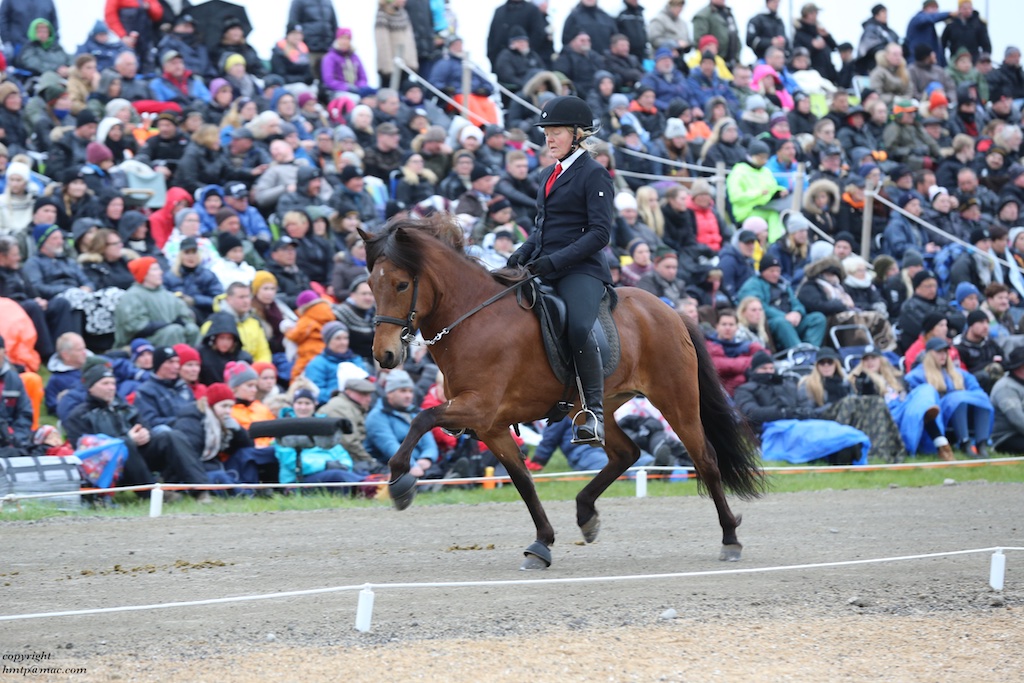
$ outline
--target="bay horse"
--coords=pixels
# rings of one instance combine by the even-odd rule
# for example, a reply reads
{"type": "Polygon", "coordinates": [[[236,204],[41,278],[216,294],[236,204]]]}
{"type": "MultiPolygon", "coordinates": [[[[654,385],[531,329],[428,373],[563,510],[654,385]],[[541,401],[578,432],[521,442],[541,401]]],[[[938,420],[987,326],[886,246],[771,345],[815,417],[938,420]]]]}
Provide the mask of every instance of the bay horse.
{"type": "MultiPolygon", "coordinates": [[[[490,272],[464,252],[462,229],[445,213],[422,219],[395,219],[375,235],[359,231],[365,242],[370,283],[377,309],[373,355],[383,368],[399,367],[417,328],[430,346],[430,353],[444,375],[446,402],[418,413],[398,451],[390,459],[390,494],[397,509],[407,509],[415,494],[416,479],[409,473],[412,450],[422,436],[438,425],[451,431],[472,430],[504,466],[528,508],[536,528],[536,540],[526,548],[521,569],[544,569],[550,566],[554,534],[509,426],[542,418],[565,396],[565,388],[552,372],[542,346],[540,324],[535,314],[521,307],[509,288],[532,277],[521,268],[490,272]]],[[[697,325],[647,291],[621,287],[614,317],[621,340],[621,360],[607,380],[604,399],[607,464],[576,496],[577,522],[587,543],[596,540],[600,526],[596,503],[598,497],[638,459],[640,450],[611,417],[616,409],[632,397],[644,395],[660,410],[687,449],[702,487],[714,500],[723,534],[720,560],[738,561],[742,548],[735,531],[741,520],[731,512],[725,497],[726,488],[743,498],[757,497],[765,490],[756,441],[746,423],[730,405],[697,325]]]]}

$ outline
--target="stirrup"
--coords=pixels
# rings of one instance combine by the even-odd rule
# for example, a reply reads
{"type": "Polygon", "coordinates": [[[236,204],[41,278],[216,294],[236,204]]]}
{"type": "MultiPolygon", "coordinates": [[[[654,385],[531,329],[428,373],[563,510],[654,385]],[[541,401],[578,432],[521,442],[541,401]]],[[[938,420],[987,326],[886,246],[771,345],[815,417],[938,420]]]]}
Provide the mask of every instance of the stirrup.
{"type": "Polygon", "coordinates": [[[571,444],[599,444],[603,447],[605,443],[602,432],[601,422],[593,411],[588,408],[584,407],[572,418],[572,427],[573,435],[571,439],[571,444]],[[589,438],[583,438],[579,436],[579,428],[586,426],[586,419],[583,424],[577,424],[577,421],[581,415],[592,419],[594,423],[594,436],[589,438]]]}

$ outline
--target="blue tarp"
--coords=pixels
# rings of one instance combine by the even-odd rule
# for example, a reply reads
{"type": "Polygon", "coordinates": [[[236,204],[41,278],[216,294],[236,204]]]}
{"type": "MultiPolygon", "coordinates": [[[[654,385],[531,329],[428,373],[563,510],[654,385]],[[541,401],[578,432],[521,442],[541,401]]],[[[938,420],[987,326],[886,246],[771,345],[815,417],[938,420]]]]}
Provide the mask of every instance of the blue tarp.
{"type": "Polygon", "coordinates": [[[826,420],[779,420],[764,424],[762,435],[762,456],[764,461],[783,461],[795,464],[805,463],[824,458],[845,448],[858,444],[862,445],[861,456],[852,464],[857,465],[866,465],[871,442],[867,435],[853,427],[826,420]]]}

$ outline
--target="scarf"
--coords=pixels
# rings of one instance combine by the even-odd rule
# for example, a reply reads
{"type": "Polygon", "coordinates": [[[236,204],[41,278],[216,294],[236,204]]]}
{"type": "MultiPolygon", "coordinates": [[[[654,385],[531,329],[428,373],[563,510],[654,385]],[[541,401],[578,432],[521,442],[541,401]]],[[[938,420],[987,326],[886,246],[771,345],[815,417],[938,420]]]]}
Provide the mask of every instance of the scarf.
{"type": "Polygon", "coordinates": [[[993,277],[995,262],[987,252],[975,252],[971,254],[977,267],[980,279],[983,285],[980,289],[984,290],[986,286],[993,281],[993,277]]]}
{"type": "Polygon", "coordinates": [[[634,100],[630,102],[629,107],[629,112],[638,112],[651,115],[657,114],[658,111],[656,107],[644,108],[638,101],[634,100]]]}
{"type": "Polygon", "coordinates": [[[871,277],[866,275],[862,278],[857,278],[852,275],[847,275],[843,282],[846,287],[851,287],[857,289],[869,289],[873,283],[871,277]]]}
{"type": "Polygon", "coordinates": [[[189,70],[186,69],[183,74],[181,80],[177,80],[166,71],[163,74],[163,78],[169,83],[182,92],[187,97],[190,93],[190,83],[193,73],[189,70]]]}
{"type": "Polygon", "coordinates": [[[854,201],[851,196],[848,192],[842,194],[842,200],[853,208],[857,210],[863,211],[865,204],[865,199],[858,202],[854,201]]]}
{"type": "Polygon", "coordinates": [[[309,50],[307,46],[304,42],[300,42],[297,48],[290,48],[285,38],[276,43],[276,47],[288,58],[290,62],[295,64],[308,62],[308,56],[309,50]]]}
{"type": "Polygon", "coordinates": [[[376,15],[375,28],[383,28],[392,33],[399,33],[409,29],[411,25],[408,13],[404,8],[391,8],[379,10],[376,15]]]}

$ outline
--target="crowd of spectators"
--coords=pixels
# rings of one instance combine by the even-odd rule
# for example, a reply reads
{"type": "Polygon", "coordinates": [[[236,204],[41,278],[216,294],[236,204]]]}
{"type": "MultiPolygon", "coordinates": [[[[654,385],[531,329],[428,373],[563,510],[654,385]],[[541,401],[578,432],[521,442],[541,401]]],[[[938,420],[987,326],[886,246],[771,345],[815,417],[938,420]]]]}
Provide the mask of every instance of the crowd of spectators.
{"type": "MultiPolygon", "coordinates": [[[[648,11],[632,0],[615,16],[584,0],[567,15],[556,52],[544,2],[508,0],[496,8],[486,39],[491,71],[475,65],[466,80],[457,17],[439,0],[380,0],[373,36],[353,34],[328,0],[294,0],[276,45],[249,45],[245,22],[230,13],[214,26],[166,3],[107,0],[105,15],[72,54],[60,43],[60,23],[50,0],[2,0],[0,14],[5,66],[0,92],[0,323],[4,393],[27,398],[5,402],[8,448],[42,448],[33,435],[42,407],[59,420],[71,449],[87,433],[115,435],[130,447],[123,482],[224,482],[294,481],[295,448],[310,450],[308,477],[344,482],[380,472],[419,409],[444,395],[435,366],[421,348],[400,371],[380,372],[372,359],[373,303],[359,230],[374,231],[396,216],[451,212],[463,227],[472,253],[496,270],[535,227],[539,175],[553,162],[536,127],[539,107],[556,95],[574,94],[588,101],[601,128],[588,150],[614,177],[616,220],[606,254],[618,285],[644,288],[704,325],[716,367],[740,410],[757,424],[827,419],[869,433],[876,455],[893,461],[921,451],[979,456],[1024,445],[1023,383],[1024,183],[1020,49],[1006,45],[996,67],[985,23],[968,0],[946,11],[926,0],[901,35],[882,4],[872,7],[858,44],[839,43],[818,19],[824,10],[810,2],[789,22],[773,0],[742,29],[726,0],[710,0],[687,22],[681,0],[648,11]],[[250,438],[247,427],[256,420],[314,416],[349,418],[355,433],[302,442],[250,438]],[[373,40],[377,63],[360,60],[360,44],[373,40]],[[873,202],[868,244],[862,244],[867,202],[873,202]]],[[[423,437],[413,460],[418,477],[464,473],[477,448],[440,432],[423,437]]],[[[646,452],[659,466],[685,462],[676,442],[646,452]]],[[[653,407],[632,405],[628,414],[668,429],[653,407]]],[[[600,465],[600,453],[578,453],[580,467],[600,465]]],[[[530,465],[539,468],[562,438],[552,432],[549,450],[530,465]]]]}

